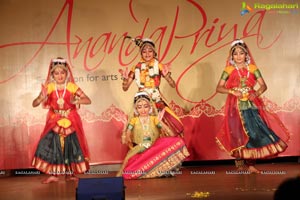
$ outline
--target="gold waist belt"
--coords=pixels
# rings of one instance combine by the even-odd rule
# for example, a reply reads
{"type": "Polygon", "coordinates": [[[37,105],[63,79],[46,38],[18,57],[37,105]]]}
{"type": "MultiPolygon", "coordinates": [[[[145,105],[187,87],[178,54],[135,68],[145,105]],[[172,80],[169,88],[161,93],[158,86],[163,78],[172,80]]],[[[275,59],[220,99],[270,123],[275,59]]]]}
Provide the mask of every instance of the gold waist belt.
{"type": "Polygon", "coordinates": [[[54,113],[61,115],[63,117],[67,117],[69,114],[71,110],[72,109],[67,109],[69,110],[54,110],[53,109],[54,113]]]}
{"type": "Polygon", "coordinates": [[[234,87],[236,88],[232,88],[234,89],[232,90],[239,91],[244,94],[247,93],[253,89],[249,87],[238,88],[234,87]]]}

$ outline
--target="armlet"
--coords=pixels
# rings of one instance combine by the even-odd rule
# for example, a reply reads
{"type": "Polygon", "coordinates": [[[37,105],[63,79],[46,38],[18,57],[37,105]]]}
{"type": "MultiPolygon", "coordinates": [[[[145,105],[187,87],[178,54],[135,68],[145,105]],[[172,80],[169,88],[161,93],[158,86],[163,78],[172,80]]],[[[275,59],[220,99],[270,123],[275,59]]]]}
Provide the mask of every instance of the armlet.
{"type": "Polygon", "coordinates": [[[225,71],[224,70],[221,76],[222,81],[223,80],[227,80],[229,76],[229,74],[225,71]]]}

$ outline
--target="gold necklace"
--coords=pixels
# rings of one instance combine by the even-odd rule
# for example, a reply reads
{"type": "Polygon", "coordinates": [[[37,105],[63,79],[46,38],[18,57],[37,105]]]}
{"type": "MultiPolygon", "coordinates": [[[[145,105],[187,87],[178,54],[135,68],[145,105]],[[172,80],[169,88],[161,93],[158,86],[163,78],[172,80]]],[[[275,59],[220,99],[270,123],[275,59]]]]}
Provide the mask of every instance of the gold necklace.
{"type": "Polygon", "coordinates": [[[63,109],[64,104],[65,100],[64,102],[64,98],[66,91],[66,81],[64,84],[64,90],[62,96],[60,97],[58,93],[57,85],[55,82],[55,87],[56,95],[58,99],[57,98],[57,103],[59,107],[59,109],[63,109]]]}
{"type": "Polygon", "coordinates": [[[237,65],[236,64],[234,65],[237,71],[240,78],[240,81],[242,85],[246,83],[245,82],[249,77],[250,75],[249,66],[250,65],[246,64],[247,68],[247,76],[246,77],[242,77],[242,76],[239,69],[237,65]]]}
{"type": "Polygon", "coordinates": [[[139,117],[140,122],[142,126],[144,134],[144,136],[150,136],[149,127],[149,116],[148,116],[145,118],[139,117]]]}

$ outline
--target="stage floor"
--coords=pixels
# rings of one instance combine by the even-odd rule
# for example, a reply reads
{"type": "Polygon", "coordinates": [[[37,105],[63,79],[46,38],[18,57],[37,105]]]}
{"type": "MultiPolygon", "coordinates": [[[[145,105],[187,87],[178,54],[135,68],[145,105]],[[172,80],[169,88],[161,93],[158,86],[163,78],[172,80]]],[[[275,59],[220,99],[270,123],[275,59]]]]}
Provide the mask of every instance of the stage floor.
{"type": "MultiPolygon", "coordinates": [[[[126,200],[187,200],[192,199],[241,200],[272,200],[274,192],[279,184],[284,180],[288,178],[300,175],[300,162],[259,163],[256,165],[258,169],[262,170],[263,174],[248,174],[246,173],[238,174],[233,164],[218,164],[211,165],[203,164],[195,166],[191,165],[182,167],[175,177],[138,180],[124,180],[126,200]]],[[[66,182],[62,176],[59,182],[47,184],[40,184],[47,176],[43,174],[25,174],[21,169],[8,176],[3,176],[4,171],[2,171],[2,175],[0,179],[0,200],[7,200],[76,200],[76,194],[77,182],[66,182]]],[[[79,178],[91,178],[114,177],[116,173],[115,171],[107,171],[95,170],[88,174],[79,175],[79,178]]]]}

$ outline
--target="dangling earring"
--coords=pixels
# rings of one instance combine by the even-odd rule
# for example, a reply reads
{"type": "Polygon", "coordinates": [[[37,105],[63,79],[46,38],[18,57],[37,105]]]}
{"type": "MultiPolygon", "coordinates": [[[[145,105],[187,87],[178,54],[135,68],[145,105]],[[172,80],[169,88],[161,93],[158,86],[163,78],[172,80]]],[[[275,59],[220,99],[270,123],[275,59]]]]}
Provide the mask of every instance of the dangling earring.
{"type": "Polygon", "coordinates": [[[249,64],[250,64],[251,59],[249,55],[247,55],[246,58],[246,63],[249,64]]]}
{"type": "Polygon", "coordinates": [[[236,64],[235,63],[231,55],[230,58],[229,63],[232,65],[236,64]]]}
{"type": "Polygon", "coordinates": [[[153,111],[153,108],[151,107],[150,106],[149,113],[150,115],[153,111]]]}
{"type": "MultiPolygon", "coordinates": [[[[65,80],[65,82],[70,82],[70,77],[68,72],[65,80]]],[[[75,80],[74,81],[75,83],[75,80]]]]}
{"type": "Polygon", "coordinates": [[[135,116],[139,116],[139,114],[136,109],[137,108],[134,108],[134,112],[135,116]]]}

